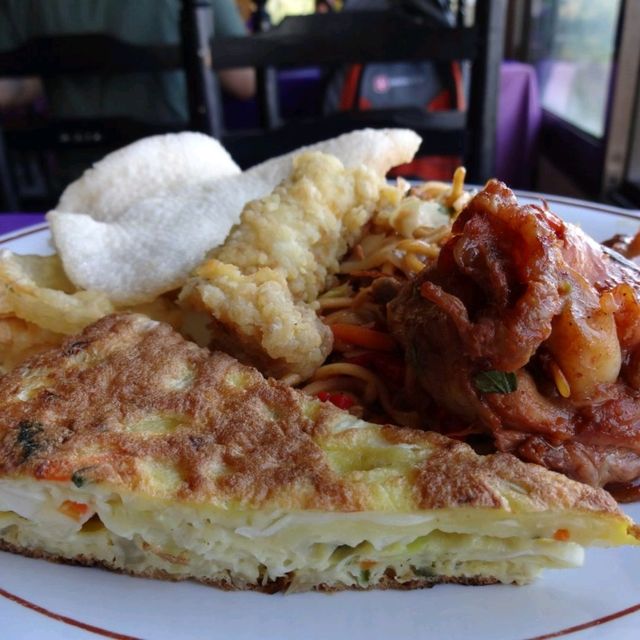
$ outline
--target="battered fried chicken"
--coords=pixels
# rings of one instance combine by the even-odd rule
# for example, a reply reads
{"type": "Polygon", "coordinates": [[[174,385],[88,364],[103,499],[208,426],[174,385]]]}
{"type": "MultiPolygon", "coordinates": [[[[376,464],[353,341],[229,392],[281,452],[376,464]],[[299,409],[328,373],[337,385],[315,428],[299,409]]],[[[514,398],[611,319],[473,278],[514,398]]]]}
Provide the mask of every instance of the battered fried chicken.
{"type": "Polygon", "coordinates": [[[183,287],[179,300],[184,307],[210,315],[211,340],[208,347],[227,351],[242,361],[258,366],[263,373],[292,381],[304,380],[314,372],[331,351],[332,333],[316,315],[316,299],[339,269],[339,261],[360,236],[364,226],[372,216],[381,194],[390,189],[381,176],[367,167],[345,168],[337,158],[322,153],[305,153],[294,158],[292,175],[270,194],[246,205],[239,224],[233,229],[224,244],[212,252],[183,287]]]}
{"type": "Polygon", "coordinates": [[[613,258],[577,228],[564,222],[541,205],[519,206],[513,193],[502,183],[492,180],[470,203],[454,223],[452,237],[443,248],[436,265],[409,282],[389,307],[391,328],[404,345],[422,386],[437,404],[459,420],[490,435],[496,447],[596,486],[632,482],[640,477],[640,280],[638,274],[613,258]]]}

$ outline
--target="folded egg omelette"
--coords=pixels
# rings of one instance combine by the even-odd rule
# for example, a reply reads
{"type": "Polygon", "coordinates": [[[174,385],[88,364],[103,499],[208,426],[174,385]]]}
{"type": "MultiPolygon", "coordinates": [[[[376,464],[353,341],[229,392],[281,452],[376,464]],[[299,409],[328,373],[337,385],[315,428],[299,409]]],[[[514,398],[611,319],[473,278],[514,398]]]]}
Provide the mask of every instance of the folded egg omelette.
{"type": "Polygon", "coordinates": [[[291,591],[423,587],[442,582],[473,584],[528,582],[544,568],[575,567],[583,562],[583,546],[638,544],[640,532],[607,493],[503,454],[481,457],[466,445],[432,433],[368,423],[273,380],[225,355],[202,350],[165,325],[134,314],[107,316],[61,346],[33,358],[0,379],[0,549],[60,561],[101,566],[136,575],[174,579],[192,579],[225,588],[291,591]]]}

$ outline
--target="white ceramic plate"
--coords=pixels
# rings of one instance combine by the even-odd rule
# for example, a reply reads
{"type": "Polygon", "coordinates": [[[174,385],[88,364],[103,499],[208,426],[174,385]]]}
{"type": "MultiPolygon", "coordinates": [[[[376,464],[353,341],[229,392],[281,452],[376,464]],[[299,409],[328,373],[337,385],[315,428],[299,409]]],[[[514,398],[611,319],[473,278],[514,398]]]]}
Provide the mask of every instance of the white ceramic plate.
{"type": "MultiPolygon", "coordinates": [[[[266,639],[407,640],[422,638],[457,640],[538,640],[568,636],[582,640],[637,640],[640,636],[640,547],[611,550],[590,550],[584,567],[578,570],[550,571],[534,584],[526,587],[502,586],[470,587],[444,585],[421,591],[324,594],[266,595],[251,593],[229,593],[196,584],[153,581],[114,574],[103,570],[63,566],[0,552],[0,638],[12,640],[58,638],[65,640],[101,636],[111,638],[143,638],[181,640],[185,638],[266,639]]],[[[599,241],[618,233],[635,233],[640,227],[640,214],[548,196],[549,206],[564,219],[578,223],[599,241]]],[[[50,253],[49,233],[44,224],[0,238],[0,245],[22,253],[50,253]]],[[[624,509],[640,522],[640,503],[624,509]]],[[[523,194],[522,202],[535,199],[535,194],[523,194]]]]}

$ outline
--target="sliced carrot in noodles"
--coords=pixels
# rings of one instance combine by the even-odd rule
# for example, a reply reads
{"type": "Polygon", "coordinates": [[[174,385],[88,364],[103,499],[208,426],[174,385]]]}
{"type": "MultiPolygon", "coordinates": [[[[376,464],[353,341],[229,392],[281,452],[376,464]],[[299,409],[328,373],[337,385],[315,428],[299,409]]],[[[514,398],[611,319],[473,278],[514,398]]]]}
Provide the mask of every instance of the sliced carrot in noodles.
{"type": "Polygon", "coordinates": [[[385,333],[357,325],[338,323],[330,325],[335,339],[344,342],[380,351],[394,351],[397,347],[397,343],[391,336],[385,333]]]}

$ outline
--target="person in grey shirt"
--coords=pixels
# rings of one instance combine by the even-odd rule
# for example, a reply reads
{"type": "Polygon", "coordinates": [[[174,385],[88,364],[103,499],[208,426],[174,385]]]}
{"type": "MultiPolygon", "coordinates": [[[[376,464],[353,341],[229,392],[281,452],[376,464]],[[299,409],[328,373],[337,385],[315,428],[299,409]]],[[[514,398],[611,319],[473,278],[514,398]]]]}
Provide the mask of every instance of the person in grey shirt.
{"type": "MultiPolygon", "coordinates": [[[[138,45],[180,44],[180,0],[0,0],[0,50],[10,50],[33,37],[69,34],[98,33],[109,34],[138,45]]],[[[183,72],[176,72],[131,74],[116,76],[75,76],[47,78],[43,81],[48,108],[56,118],[74,118],[127,117],[153,124],[188,122],[186,84],[183,72]]],[[[233,0],[211,0],[215,37],[246,35],[247,31],[233,0]]],[[[249,98],[255,94],[255,78],[253,69],[234,69],[221,72],[219,77],[222,88],[234,96],[243,99],[249,98]]],[[[24,92],[24,85],[13,82],[0,93],[7,105],[33,92],[24,92]]]]}
{"type": "MultiPolygon", "coordinates": [[[[77,119],[126,118],[152,125],[187,126],[189,119],[185,73],[179,71],[114,75],[78,75],[0,80],[0,110],[32,104],[44,95],[47,114],[57,119],[77,119]]],[[[0,50],[11,50],[34,37],[73,34],[103,33],[142,46],[180,43],[180,0],[0,0],[0,50]]],[[[104,154],[100,149],[77,149],[58,150],[54,162],[29,159],[31,169],[26,174],[45,173],[54,193],[61,190],[104,154]]],[[[247,35],[247,30],[233,0],[210,0],[213,12],[214,37],[247,35]]],[[[231,69],[219,72],[221,88],[236,98],[247,99],[255,94],[255,74],[253,69],[231,69]]]]}

